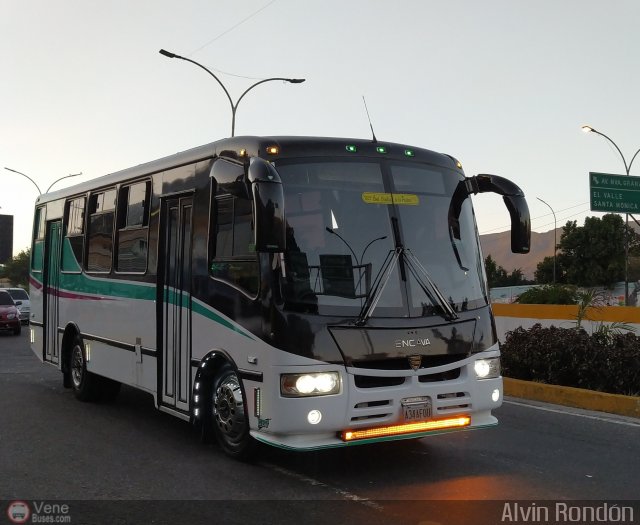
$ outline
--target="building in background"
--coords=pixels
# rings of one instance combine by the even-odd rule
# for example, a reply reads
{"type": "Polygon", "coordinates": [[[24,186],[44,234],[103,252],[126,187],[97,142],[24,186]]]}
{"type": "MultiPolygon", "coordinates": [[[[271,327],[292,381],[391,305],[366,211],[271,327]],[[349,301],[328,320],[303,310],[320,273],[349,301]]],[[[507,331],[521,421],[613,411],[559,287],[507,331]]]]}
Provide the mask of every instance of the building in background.
{"type": "Polygon", "coordinates": [[[0,214],[0,264],[4,264],[12,258],[13,250],[13,229],[14,219],[13,215],[4,215],[0,214]]]}

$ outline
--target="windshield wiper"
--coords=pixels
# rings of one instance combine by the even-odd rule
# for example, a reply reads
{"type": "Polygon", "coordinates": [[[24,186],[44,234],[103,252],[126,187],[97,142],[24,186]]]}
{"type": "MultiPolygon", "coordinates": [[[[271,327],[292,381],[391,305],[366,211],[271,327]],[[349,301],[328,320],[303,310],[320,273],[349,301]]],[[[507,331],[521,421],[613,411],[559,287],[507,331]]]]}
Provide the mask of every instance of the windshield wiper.
{"type": "Polygon", "coordinates": [[[424,266],[410,250],[398,245],[396,248],[388,253],[382,266],[375,279],[370,293],[368,293],[364,304],[355,322],[356,326],[364,325],[373,313],[397,263],[401,259],[434,305],[438,306],[442,309],[444,318],[450,321],[458,318],[457,313],[439,289],[424,266]],[[420,277],[421,273],[424,279],[420,277]]]}
{"type": "Polygon", "coordinates": [[[356,326],[363,326],[371,316],[376,306],[402,253],[405,249],[399,246],[394,249],[389,251],[382,265],[375,278],[371,289],[367,294],[366,299],[355,322],[356,326]]]}
{"type": "Polygon", "coordinates": [[[405,263],[414,277],[430,300],[437,305],[440,306],[444,313],[444,317],[449,321],[457,319],[459,317],[454,309],[442,293],[426,269],[415,255],[408,249],[403,250],[405,263]],[[424,276],[424,280],[420,278],[419,273],[424,276]]]}

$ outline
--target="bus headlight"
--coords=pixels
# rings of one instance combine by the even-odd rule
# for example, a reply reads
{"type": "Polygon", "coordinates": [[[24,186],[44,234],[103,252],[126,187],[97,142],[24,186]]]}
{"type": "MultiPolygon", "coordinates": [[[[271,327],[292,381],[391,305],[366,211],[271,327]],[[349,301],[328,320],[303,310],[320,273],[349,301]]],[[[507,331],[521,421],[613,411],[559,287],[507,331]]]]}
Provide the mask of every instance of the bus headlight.
{"type": "Polygon", "coordinates": [[[338,372],[325,372],[321,373],[282,374],[280,383],[281,387],[281,394],[285,397],[295,397],[316,396],[336,394],[340,392],[340,377],[338,372]]]}
{"type": "Polygon", "coordinates": [[[496,378],[500,376],[500,358],[491,358],[487,359],[480,359],[475,361],[474,368],[475,373],[477,379],[489,379],[496,378]]]}

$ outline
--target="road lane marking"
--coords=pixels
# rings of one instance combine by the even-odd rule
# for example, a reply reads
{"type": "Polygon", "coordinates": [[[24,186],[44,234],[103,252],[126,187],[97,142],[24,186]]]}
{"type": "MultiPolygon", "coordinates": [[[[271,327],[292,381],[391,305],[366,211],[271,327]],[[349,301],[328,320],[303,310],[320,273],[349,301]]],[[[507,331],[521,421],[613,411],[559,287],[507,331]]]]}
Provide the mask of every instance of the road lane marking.
{"type": "Polygon", "coordinates": [[[522,402],[504,400],[504,403],[519,406],[526,407],[538,410],[561,414],[569,415],[610,423],[633,427],[640,427],[640,420],[638,423],[631,421],[624,421],[610,417],[596,416],[588,414],[584,414],[570,411],[570,406],[563,410],[538,405],[534,405],[522,402]]]}
{"type": "Polygon", "coordinates": [[[282,474],[312,486],[321,487],[335,493],[345,500],[352,501],[378,511],[383,511],[384,507],[366,498],[361,497],[357,495],[339,488],[330,485],[305,475],[270,463],[260,462],[261,465],[282,474]]]}

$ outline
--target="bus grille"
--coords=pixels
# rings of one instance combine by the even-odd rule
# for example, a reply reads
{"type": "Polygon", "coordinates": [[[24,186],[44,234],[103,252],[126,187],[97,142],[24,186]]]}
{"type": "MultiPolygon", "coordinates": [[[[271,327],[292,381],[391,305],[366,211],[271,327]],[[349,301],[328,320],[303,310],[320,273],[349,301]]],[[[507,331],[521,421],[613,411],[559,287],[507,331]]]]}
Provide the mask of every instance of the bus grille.
{"type": "MultiPolygon", "coordinates": [[[[357,360],[352,361],[351,365],[356,368],[382,370],[410,370],[411,366],[407,357],[400,357],[402,358],[357,360]]],[[[466,354],[454,354],[451,355],[422,356],[422,363],[421,370],[439,366],[448,365],[465,359],[469,356],[466,354]]]]}
{"type": "MultiPolygon", "coordinates": [[[[354,375],[355,386],[362,389],[375,388],[394,387],[404,384],[408,377],[384,377],[360,375],[354,375]]],[[[433,383],[454,380],[460,378],[461,368],[455,369],[439,373],[418,375],[418,379],[420,383],[433,383]]]]}

